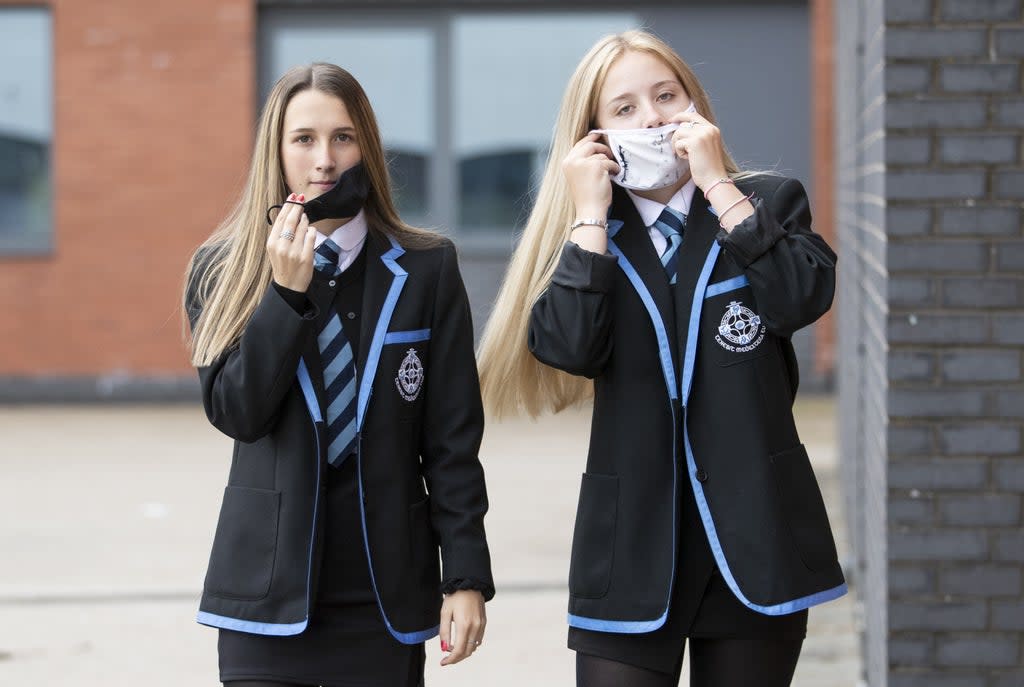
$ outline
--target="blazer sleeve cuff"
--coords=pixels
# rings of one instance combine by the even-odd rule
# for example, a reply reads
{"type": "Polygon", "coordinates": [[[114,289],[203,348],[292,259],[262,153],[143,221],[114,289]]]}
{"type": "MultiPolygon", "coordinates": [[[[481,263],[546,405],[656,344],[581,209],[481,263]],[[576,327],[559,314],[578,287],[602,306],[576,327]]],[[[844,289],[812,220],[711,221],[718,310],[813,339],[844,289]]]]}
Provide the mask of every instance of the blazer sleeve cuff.
{"type": "Polygon", "coordinates": [[[723,229],[717,234],[717,239],[723,249],[733,256],[744,269],[767,252],[786,235],[786,231],[772,215],[764,201],[756,197],[754,201],[755,213],[734,227],[730,233],[723,229]]]}
{"type": "Polygon", "coordinates": [[[552,277],[552,283],[582,291],[607,293],[613,284],[613,277],[618,261],[617,257],[612,255],[603,255],[584,249],[571,241],[565,243],[559,262],[552,277]]]}
{"type": "Polygon", "coordinates": [[[458,578],[445,581],[442,583],[441,590],[443,594],[448,595],[456,591],[465,590],[481,591],[485,601],[490,601],[493,597],[495,593],[494,586],[490,583],[472,578],[458,578]]]}

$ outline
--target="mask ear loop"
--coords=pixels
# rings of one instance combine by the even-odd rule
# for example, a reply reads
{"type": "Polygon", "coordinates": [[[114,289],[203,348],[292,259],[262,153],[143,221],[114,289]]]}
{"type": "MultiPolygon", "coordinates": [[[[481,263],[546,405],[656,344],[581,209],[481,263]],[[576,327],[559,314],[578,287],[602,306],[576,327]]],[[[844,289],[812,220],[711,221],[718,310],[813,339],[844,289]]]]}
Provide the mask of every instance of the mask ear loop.
{"type": "MultiPolygon", "coordinates": [[[[266,214],[266,218],[269,225],[273,226],[275,220],[271,218],[271,212],[275,209],[282,210],[284,204],[296,204],[304,206],[304,204],[297,201],[286,200],[283,204],[272,205],[267,211],[266,214]]],[[[276,214],[275,217],[276,220],[276,214]]]]}

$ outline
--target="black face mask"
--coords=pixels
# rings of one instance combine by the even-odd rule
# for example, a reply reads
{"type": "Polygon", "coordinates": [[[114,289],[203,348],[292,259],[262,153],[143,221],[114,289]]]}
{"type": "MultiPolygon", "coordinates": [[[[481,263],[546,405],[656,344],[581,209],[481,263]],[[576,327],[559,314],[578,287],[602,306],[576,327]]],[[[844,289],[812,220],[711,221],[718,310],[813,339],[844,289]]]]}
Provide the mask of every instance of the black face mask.
{"type": "MultiPolygon", "coordinates": [[[[369,192],[369,181],[363,163],[359,163],[344,172],[333,186],[318,197],[304,203],[304,211],[309,222],[313,223],[322,219],[339,219],[353,217],[362,209],[369,192]]],[[[273,226],[272,210],[283,208],[282,204],[273,206],[267,210],[267,222],[273,226]]],[[[297,201],[285,201],[285,203],[294,203],[297,201]]]]}

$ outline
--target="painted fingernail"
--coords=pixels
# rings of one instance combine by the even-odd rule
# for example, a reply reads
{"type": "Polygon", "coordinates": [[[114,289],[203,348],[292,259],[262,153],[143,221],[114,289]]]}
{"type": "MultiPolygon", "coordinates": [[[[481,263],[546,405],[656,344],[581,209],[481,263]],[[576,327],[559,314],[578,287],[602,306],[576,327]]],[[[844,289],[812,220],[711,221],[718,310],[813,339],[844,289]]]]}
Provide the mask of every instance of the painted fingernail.
{"type": "Polygon", "coordinates": [[[449,649],[447,644],[443,639],[441,642],[441,649],[446,652],[450,650],[449,649]]]}
{"type": "Polygon", "coordinates": [[[304,200],[304,194],[300,194],[298,197],[298,198],[300,201],[304,200]]]}

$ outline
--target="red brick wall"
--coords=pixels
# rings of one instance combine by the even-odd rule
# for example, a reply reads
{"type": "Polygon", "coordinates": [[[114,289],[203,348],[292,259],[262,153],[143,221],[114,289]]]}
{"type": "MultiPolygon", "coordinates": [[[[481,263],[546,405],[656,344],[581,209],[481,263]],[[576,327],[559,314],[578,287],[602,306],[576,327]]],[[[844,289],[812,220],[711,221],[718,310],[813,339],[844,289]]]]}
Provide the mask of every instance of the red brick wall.
{"type": "MultiPolygon", "coordinates": [[[[834,196],[834,94],[832,86],[834,81],[834,21],[833,0],[811,0],[810,7],[811,26],[810,31],[812,85],[811,89],[812,125],[812,167],[814,175],[815,197],[813,201],[814,229],[822,235],[838,253],[838,242],[835,227],[834,196]]],[[[815,326],[815,371],[821,374],[832,375],[835,365],[835,305],[815,326]]]]}
{"type": "MultiPolygon", "coordinates": [[[[52,0],[36,4],[51,7],[54,35],[53,254],[34,259],[0,257],[0,378],[124,374],[128,376],[191,375],[180,334],[179,295],[187,256],[226,212],[241,185],[250,153],[255,110],[256,68],[256,9],[254,0],[182,0],[160,3],[131,0],[52,0]]],[[[811,0],[814,113],[815,225],[835,246],[832,211],[832,0],[811,0]]],[[[834,333],[830,315],[817,328],[817,361],[820,372],[831,368],[834,333]]],[[[0,0],[0,5],[25,6],[25,0],[0,0]]]]}
{"type": "MultiPolygon", "coordinates": [[[[252,0],[180,0],[158,3],[129,0],[55,0],[37,5],[50,7],[53,21],[54,74],[53,205],[53,254],[32,259],[0,257],[0,376],[101,375],[117,371],[140,376],[187,372],[189,368],[180,335],[178,298],[188,255],[224,215],[241,184],[250,151],[255,113],[255,7],[252,0]]],[[[0,0],[0,5],[25,5],[24,0],[0,0]]]]}

